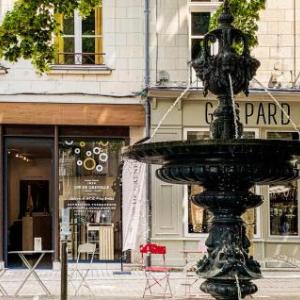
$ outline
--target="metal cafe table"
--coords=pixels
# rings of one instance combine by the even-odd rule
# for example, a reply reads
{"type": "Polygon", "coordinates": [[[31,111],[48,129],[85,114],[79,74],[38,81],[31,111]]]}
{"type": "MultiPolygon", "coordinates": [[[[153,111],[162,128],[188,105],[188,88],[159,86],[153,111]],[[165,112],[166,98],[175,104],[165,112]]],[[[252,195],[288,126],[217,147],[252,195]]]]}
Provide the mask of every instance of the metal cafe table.
{"type": "Polygon", "coordinates": [[[10,254],[18,254],[18,255],[28,270],[28,273],[15,293],[15,296],[18,296],[19,293],[23,287],[30,277],[32,275],[34,276],[37,281],[44,291],[48,296],[52,294],[50,292],[48,289],[42,281],[36,272],[36,269],[39,264],[45,255],[46,254],[54,253],[54,251],[52,250],[43,250],[37,251],[31,250],[33,251],[11,251],[7,253],[10,254]],[[36,255],[37,253],[38,257],[35,262],[31,265],[26,257],[27,256],[32,256],[36,255]]]}

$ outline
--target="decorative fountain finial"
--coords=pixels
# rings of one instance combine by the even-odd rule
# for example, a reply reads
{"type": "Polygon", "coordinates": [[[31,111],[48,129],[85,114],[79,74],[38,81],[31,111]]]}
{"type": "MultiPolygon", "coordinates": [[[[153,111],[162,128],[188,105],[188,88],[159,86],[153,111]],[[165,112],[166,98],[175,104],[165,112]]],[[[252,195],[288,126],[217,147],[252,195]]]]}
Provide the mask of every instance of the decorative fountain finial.
{"type": "Polygon", "coordinates": [[[234,18],[230,10],[229,0],[224,1],[224,10],[219,19],[220,24],[218,28],[206,34],[203,42],[204,46],[202,55],[191,63],[197,74],[204,84],[204,94],[205,96],[210,92],[218,96],[220,104],[214,114],[215,120],[211,126],[211,134],[214,139],[232,139],[236,138],[236,131],[238,131],[238,137],[242,137],[243,129],[242,124],[234,120],[236,114],[238,118],[239,111],[234,112],[231,90],[235,95],[243,91],[248,96],[249,83],[256,73],[256,71],[260,65],[259,61],[250,56],[247,36],[241,31],[232,26],[234,18]],[[211,55],[212,44],[218,41],[218,50],[215,55],[211,55]],[[229,76],[232,80],[232,89],[231,89],[229,76]],[[237,123],[237,130],[234,123],[237,123]],[[241,50],[237,50],[238,46],[241,50]]]}
{"type": "Polygon", "coordinates": [[[219,18],[219,23],[222,24],[226,24],[230,25],[234,20],[234,18],[232,14],[230,9],[230,5],[229,0],[225,0],[224,3],[223,7],[224,7],[223,11],[219,18]]]}
{"type": "Polygon", "coordinates": [[[229,4],[229,0],[225,0],[224,3],[224,12],[227,13],[230,11],[229,4]]]}

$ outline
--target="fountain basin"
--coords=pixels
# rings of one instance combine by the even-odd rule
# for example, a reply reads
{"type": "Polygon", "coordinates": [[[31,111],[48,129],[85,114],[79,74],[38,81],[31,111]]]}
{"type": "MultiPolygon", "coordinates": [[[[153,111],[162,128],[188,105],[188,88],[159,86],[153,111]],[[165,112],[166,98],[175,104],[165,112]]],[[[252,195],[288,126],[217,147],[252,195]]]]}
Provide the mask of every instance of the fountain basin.
{"type": "Polygon", "coordinates": [[[177,141],[163,142],[144,144],[139,144],[128,147],[122,152],[125,157],[149,164],[163,165],[156,172],[157,177],[165,182],[177,184],[197,184],[206,186],[215,185],[215,189],[223,191],[226,186],[230,189],[233,186],[251,186],[255,184],[265,185],[272,184],[277,184],[293,180],[300,176],[299,170],[296,167],[296,157],[300,155],[300,141],[293,141],[250,139],[241,139],[239,140],[217,140],[177,141]]]}

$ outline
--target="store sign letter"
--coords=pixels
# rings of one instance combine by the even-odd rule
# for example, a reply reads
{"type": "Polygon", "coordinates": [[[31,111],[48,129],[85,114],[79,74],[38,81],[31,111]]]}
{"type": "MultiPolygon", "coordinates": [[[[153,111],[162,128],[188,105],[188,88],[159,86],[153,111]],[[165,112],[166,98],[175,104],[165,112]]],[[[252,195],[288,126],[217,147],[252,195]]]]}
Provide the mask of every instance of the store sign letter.
{"type": "MultiPolygon", "coordinates": [[[[236,106],[240,109],[240,116],[244,118],[245,125],[251,124],[262,125],[289,125],[290,121],[282,110],[278,108],[278,106],[274,103],[269,103],[265,102],[255,103],[246,102],[242,107],[241,103],[236,106]]],[[[212,102],[206,102],[205,109],[205,120],[208,125],[214,120],[213,112],[216,108],[212,102]]],[[[281,103],[281,107],[284,109],[288,116],[290,116],[291,110],[289,103],[281,103]]]]}
{"type": "Polygon", "coordinates": [[[206,119],[206,123],[209,124],[213,121],[213,104],[209,102],[206,102],[205,111],[206,119]]]}

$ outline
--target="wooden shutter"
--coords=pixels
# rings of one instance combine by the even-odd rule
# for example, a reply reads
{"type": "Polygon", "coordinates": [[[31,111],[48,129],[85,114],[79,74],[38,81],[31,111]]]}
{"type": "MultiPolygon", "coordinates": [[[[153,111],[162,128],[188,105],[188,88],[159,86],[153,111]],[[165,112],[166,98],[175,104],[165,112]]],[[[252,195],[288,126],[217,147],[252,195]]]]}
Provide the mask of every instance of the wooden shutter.
{"type": "Polygon", "coordinates": [[[103,52],[103,40],[102,33],[103,35],[102,28],[102,6],[99,6],[95,8],[95,36],[96,34],[95,41],[95,54],[96,52],[95,59],[95,63],[98,64],[103,64],[103,56],[101,55],[96,55],[103,52]]]}
{"type": "Polygon", "coordinates": [[[64,55],[60,54],[64,52],[64,41],[62,33],[63,31],[63,18],[64,18],[63,14],[57,14],[56,13],[55,18],[59,25],[60,33],[56,34],[55,39],[55,44],[56,52],[55,63],[60,64],[64,64],[64,55]]]}

